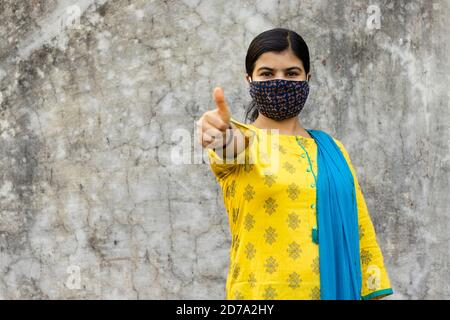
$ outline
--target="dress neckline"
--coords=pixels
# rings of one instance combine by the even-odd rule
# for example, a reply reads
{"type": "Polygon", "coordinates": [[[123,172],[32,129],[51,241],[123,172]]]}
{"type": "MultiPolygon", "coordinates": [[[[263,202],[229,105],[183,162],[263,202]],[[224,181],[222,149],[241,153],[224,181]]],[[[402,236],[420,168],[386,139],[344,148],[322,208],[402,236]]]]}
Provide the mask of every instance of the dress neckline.
{"type": "MultiPolygon", "coordinates": [[[[295,138],[299,138],[304,140],[305,141],[314,141],[314,138],[312,137],[307,137],[300,135],[291,135],[287,134],[275,133],[271,131],[273,129],[262,129],[255,126],[251,124],[247,124],[252,127],[256,129],[256,131],[260,132],[264,132],[267,134],[272,135],[276,135],[280,137],[295,138]]],[[[312,130],[310,129],[304,129],[312,136],[310,131],[312,130]]]]}

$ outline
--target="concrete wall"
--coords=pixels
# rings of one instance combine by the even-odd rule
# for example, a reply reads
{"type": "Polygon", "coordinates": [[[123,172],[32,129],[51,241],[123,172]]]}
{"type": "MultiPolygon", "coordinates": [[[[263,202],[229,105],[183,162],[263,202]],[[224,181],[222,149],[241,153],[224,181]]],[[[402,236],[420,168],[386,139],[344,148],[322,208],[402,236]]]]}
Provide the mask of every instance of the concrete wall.
{"type": "Polygon", "coordinates": [[[341,139],[350,154],[375,225],[395,292],[391,299],[421,299],[450,298],[449,189],[449,140],[448,75],[450,71],[448,52],[449,1],[346,1],[344,6],[340,1],[231,1],[45,0],[23,1],[1,0],[0,8],[0,299],[63,298],[224,299],[230,236],[220,190],[207,164],[176,164],[171,161],[171,151],[177,145],[173,133],[181,129],[193,134],[195,120],[206,110],[213,107],[212,90],[215,85],[223,86],[234,117],[243,121],[243,108],[250,100],[244,77],[244,59],[249,42],[259,33],[272,27],[287,27],[303,35],[310,48],[313,72],[311,95],[300,117],[305,127],[324,130],[341,139]]]}

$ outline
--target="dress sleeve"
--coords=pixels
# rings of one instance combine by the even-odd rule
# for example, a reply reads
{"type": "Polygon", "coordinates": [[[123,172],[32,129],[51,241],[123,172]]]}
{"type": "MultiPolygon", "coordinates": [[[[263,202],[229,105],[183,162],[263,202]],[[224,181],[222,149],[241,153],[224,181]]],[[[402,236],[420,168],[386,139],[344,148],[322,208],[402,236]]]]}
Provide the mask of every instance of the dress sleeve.
{"type": "Polygon", "coordinates": [[[366,204],[365,199],[358,181],[356,173],[353,167],[348,153],[342,143],[338,139],[333,138],[346,159],[354,178],[356,191],[358,215],[360,246],[360,251],[362,279],[362,288],[361,296],[362,300],[377,299],[393,294],[388,274],[384,264],[383,254],[377,240],[376,233],[366,204]]]}
{"type": "MultiPolygon", "coordinates": [[[[222,158],[217,152],[212,149],[207,148],[207,152],[209,160],[209,164],[212,171],[219,182],[221,182],[230,175],[236,172],[240,164],[244,164],[249,162],[249,158],[250,152],[248,147],[233,159],[222,158]]],[[[253,137],[257,132],[250,126],[242,123],[232,118],[229,120],[249,138],[253,137]]]]}
{"type": "Polygon", "coordinates": [[[231,174],[236,170],[237,170],[237,161],[233,159],[234,160],[226,159],[221,157],[212,149],[207,149],[208,156],[209,160],[209,164],[211,169],[215,176],[219,181],[221,181],[231,174]]]}

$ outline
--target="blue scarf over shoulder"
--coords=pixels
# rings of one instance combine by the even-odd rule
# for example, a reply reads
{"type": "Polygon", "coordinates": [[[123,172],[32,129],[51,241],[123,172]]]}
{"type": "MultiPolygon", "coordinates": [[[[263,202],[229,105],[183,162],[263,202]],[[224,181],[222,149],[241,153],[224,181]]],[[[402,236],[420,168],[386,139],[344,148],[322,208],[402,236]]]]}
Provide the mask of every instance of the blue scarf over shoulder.
{"type": "Polygon", "coordinates": [[[317,189],[316,204],[320,270],[320,286],[321,299],[328,300],[361,300],[361,287],[362,281],[360,259],[358,219],[355,187],[354,178],[343,154],[331,136],[320,130],[306,130],[314,139],[317,145],[317,179],[316,183],[317,189]]]}

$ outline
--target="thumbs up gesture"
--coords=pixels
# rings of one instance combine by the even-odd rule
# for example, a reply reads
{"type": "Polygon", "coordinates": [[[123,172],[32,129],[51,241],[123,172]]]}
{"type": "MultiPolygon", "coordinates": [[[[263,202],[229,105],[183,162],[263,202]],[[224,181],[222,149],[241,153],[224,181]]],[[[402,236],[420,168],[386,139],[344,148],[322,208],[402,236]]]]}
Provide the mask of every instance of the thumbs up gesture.
{"type": "Polygon", "coordinates": [[[228,141],[226,140],[231,139],[232,130],[227,130],[235,127],[230,124],[231,113],[227,103],[226,103],[223,90],[221,87],[216,87],[213,92],[216,108],[205,112],[196,123],[200,140],[200,144],[205,148],[216,148],[223,147],[228,141]]]}
{"type": "Polygon", "coordinates": [[[231,114],[228,106],[225,100],[224,95],[223,89],[217,86],[214,90],[213,94],[215,102],[217,107],[217,111],[221,119],[224,123],[229,124],[230,122],[231,114]]]}

